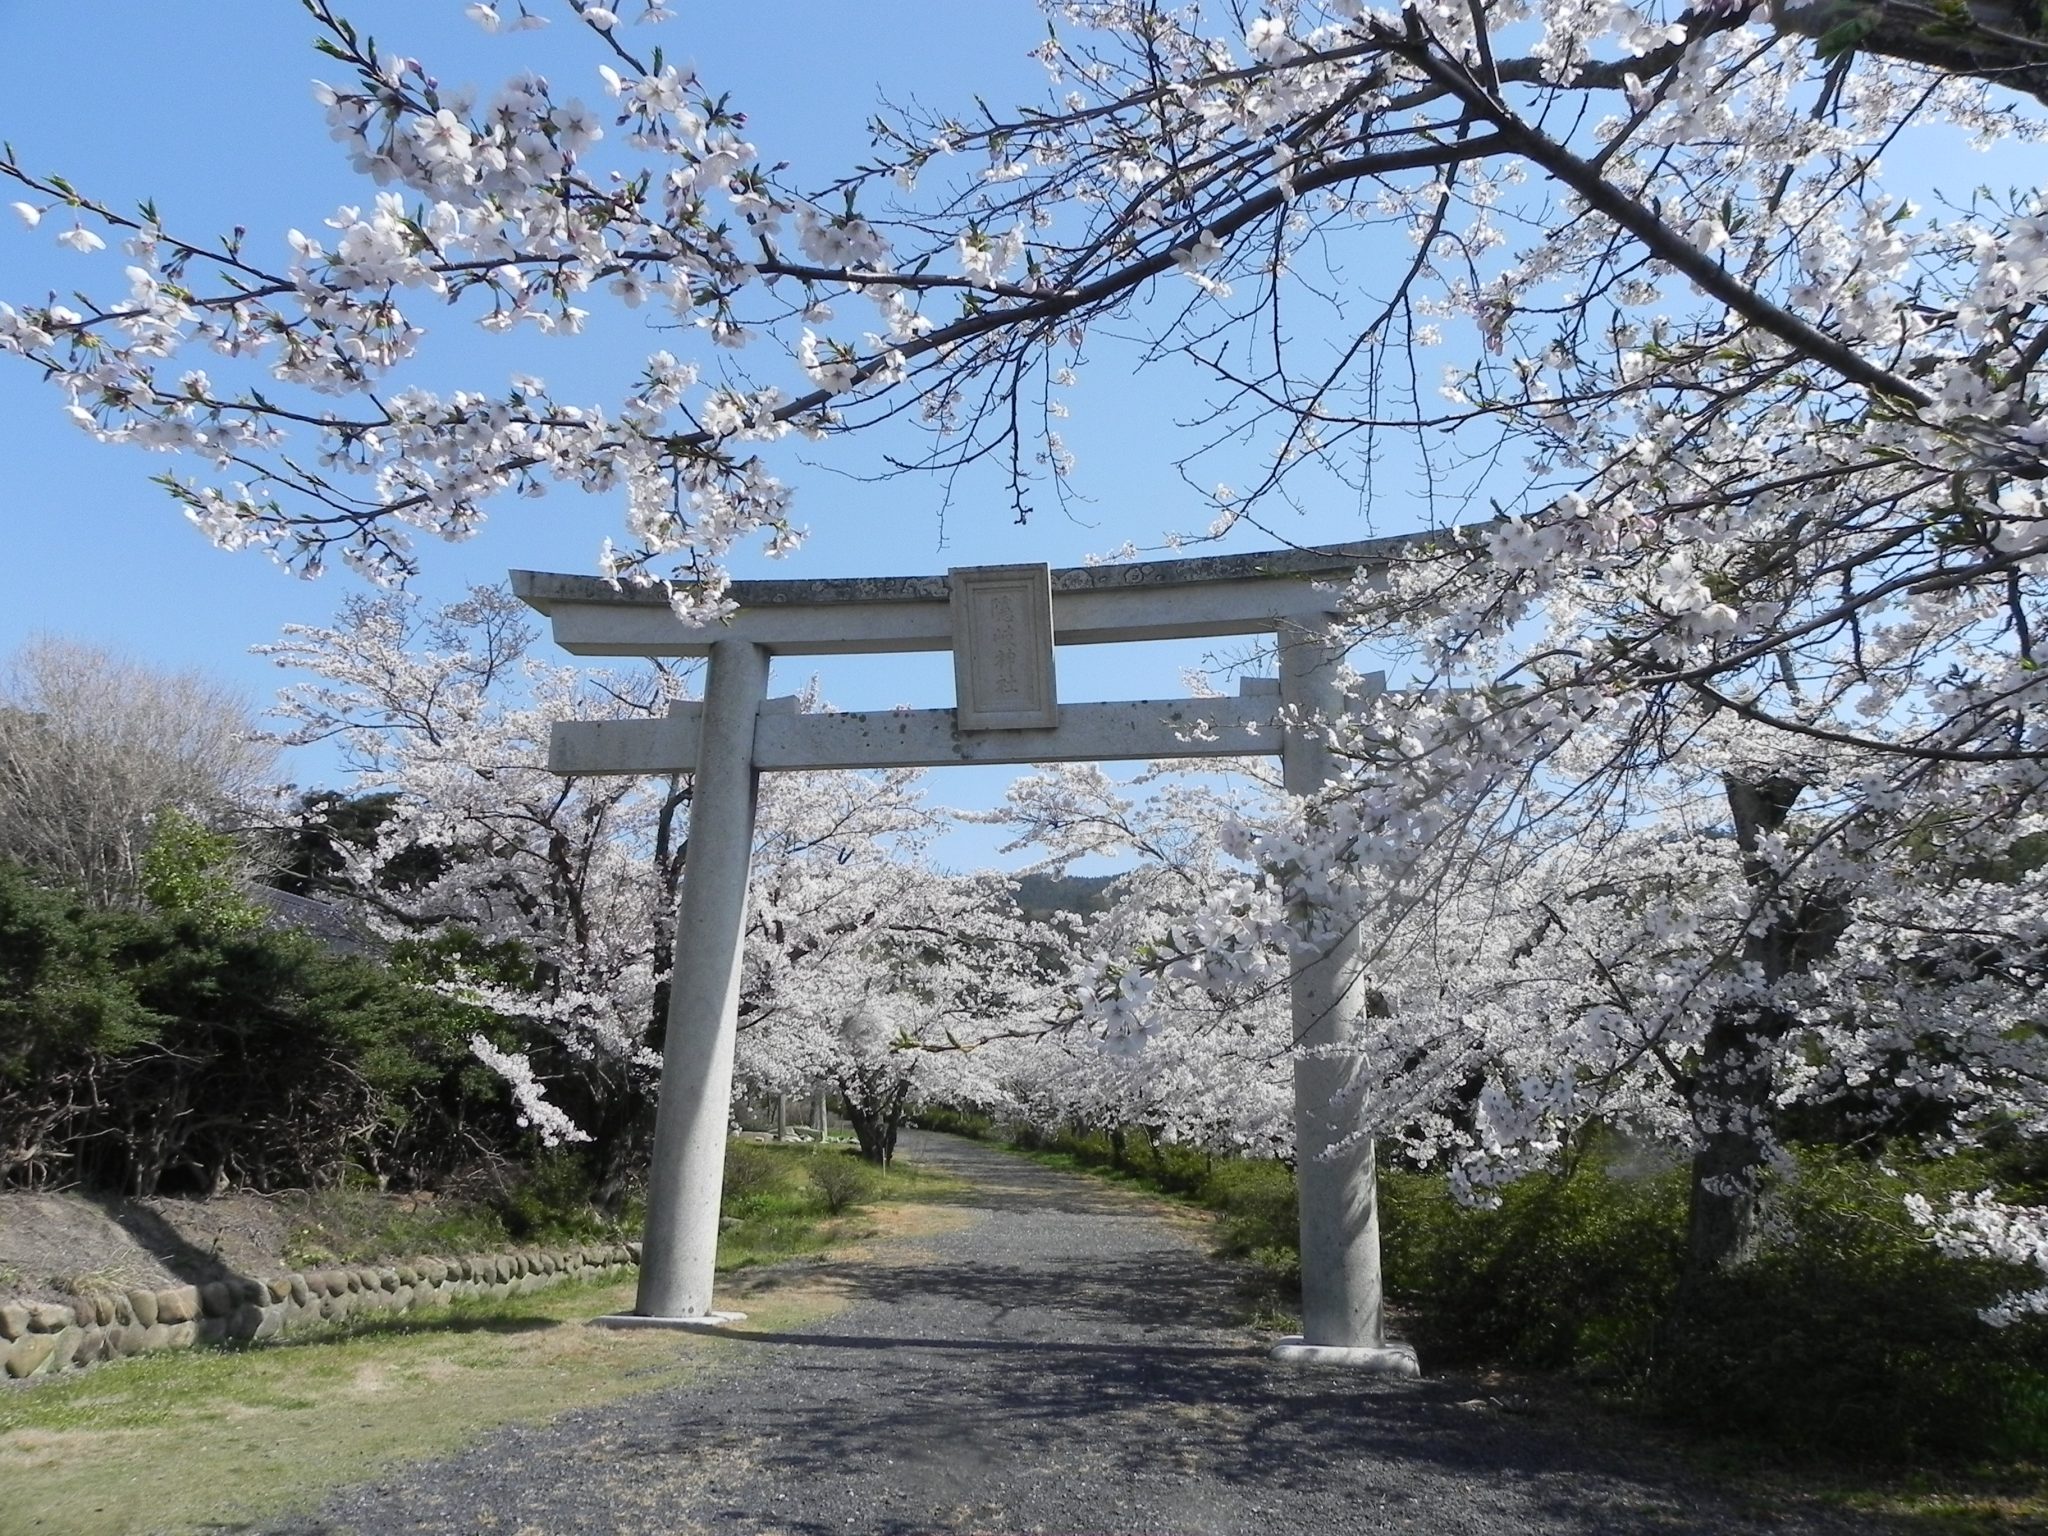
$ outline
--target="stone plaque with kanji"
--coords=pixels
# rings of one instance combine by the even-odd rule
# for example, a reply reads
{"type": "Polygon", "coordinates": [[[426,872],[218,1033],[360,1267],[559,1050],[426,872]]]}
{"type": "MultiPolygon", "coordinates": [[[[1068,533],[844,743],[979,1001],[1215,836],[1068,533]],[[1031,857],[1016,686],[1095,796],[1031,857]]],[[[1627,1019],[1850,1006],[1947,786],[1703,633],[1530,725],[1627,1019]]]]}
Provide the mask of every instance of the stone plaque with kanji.
{"type": "Polygon", "coordinates": [[[955,665],[957,728],[962,731],[1053,729],[1059,724],[1055,680],[1050,570],[1045,564],[956,568],[949,572],[953,651],[955,665]]]}

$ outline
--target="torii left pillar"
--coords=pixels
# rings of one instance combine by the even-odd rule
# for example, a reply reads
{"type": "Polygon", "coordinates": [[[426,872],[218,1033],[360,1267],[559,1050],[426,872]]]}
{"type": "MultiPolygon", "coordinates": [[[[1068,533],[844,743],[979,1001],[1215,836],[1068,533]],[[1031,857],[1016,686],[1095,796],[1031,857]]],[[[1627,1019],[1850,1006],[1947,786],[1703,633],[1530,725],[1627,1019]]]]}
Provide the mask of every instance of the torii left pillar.
{"type": "Polygon", "coordinates": [[[757,794],[753,735],[769,677],[769,653],[756,643],[736,638],[717,640],[711,647],[691,808],[688,857],[677,917],[671,991],[635,1314],[603,1320],[616,1326],[716,1327],[739,1321],[745,1314],[713,1310],[713,1290],[749,876],[757,794]]]}

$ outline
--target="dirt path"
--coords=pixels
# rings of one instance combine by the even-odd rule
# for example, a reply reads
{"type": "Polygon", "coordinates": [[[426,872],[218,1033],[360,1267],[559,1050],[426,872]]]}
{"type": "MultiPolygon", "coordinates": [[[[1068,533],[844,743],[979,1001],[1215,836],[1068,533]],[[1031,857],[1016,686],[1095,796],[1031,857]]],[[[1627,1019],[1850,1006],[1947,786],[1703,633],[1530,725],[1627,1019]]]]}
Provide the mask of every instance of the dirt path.
{"type": "Polygon", "coordinates": [[[952,1138],[918,1137],[905,1154],[971,1180],[971,1222],[938,1238],[885,1243],[844,1274],[855,1304],[812,1333],[735,1333],[721,1343],[733,1366],[711,1382],[639,1396],[511,1434],[452,1459],[414,1465],[334,1497],[318,1517],[277,1528],[294,1536],[401,1533],[692,1533],[1155,1532],[1702,1533],[1872,1530],[1868,1522],[1740,1508],[1651,1457],[1556,1424],[1470,1406],[1478,1388],[1456,1377],[1394,1383],[1272,1366],[1233,1317],[1228,1283],[1183,1224],[1124,1193],[952,1138]]]}

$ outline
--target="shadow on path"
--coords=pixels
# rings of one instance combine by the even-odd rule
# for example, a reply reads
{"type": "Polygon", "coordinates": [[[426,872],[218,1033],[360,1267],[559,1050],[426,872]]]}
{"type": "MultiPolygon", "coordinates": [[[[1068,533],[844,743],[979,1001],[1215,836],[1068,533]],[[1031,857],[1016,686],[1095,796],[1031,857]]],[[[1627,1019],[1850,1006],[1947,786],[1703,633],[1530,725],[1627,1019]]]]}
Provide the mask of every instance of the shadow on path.
{"type": "Polygon", "coordinates": [[[952,1138],[918,1137],[905,1154],[973,1183],[956,1201],[981,1213],[965,1231],[877,1246],[872,1263],[828,1266],[854,1303],[817,1331],[723,1333],[701,1339],[719,1365],[706,1380],[587,1410],[337,1496],[317,1519],[284,1528],[293,1536],[380,1536],[413,1531],[536,1530],[559,1536],[688,1531],[780,1536],[954,1532],[1140,1532],[1200,1536],[1371,1531],[1410,1536],[1588,1536],[1638,1532],[1693,1536],[1884,1529],[1871,1521],[1741,1508],[1630,1440],[1585,1423],[1544,1423],[1489,1411],[1468,1378],[1394,1381],[1272,1364],[1260,1338],[1232,1324],[1231,1275],[1145,1199],[952,1138]]]}
{"type": "MultiPolygon", "coordinates": [[[[992,1212],[1027,1212],[1038,1215],[1128,1217],[1152,1203],[1148,1196],[1106,1184],[1088,1184],[1077,1190],[1068,1186],[1082,1176],[1006,1157],[1006,1166],[991,1172],[984,1183],[977,1168],[972,1188],[936,1193],[922,1198],[929,1204],[962,1206],[992,1212]]],[[[946,1173],[968,1178],[958,1163],[944,1165],[946,1173]]]]}
{"type": "Polygon", "coordinates": [[[812,1349],[957,1351],[997,1351],[1039,1355],[1116,1356],[1156,1355],[1166,1357],[1245,1359],[1264,1356],[1255,1346],[1221,1346],[1100,1343],[1024,1338],[945,1338],[826,1334],[809,1332],[769,1333],[734,1328],[708,1333],[706,1338],[716,1343],[736,1347],[752,1344],[799,1346],[812,1349]]]}

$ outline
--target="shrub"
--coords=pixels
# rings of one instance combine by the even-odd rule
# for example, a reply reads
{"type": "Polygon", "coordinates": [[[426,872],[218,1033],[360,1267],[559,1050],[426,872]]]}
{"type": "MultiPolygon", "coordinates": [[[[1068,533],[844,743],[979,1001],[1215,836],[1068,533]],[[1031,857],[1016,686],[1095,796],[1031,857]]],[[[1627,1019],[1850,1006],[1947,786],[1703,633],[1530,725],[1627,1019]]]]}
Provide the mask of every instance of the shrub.
{"type": "Polygon", "coordinates": [[[2027,1278],[2009,1267],[1947,1260],[1904,1216],[1904,1196],[1979,1188],[1991,1181],[1986,1165],[1900,1156],[1891,1166],[1832,1150],[1804,1150],[1770,1193],[1764,1238],[1755,1257],[1682,1288],[1687,1191],[1684,1171],[1621,1178],[1593,1156],[1568,1175],[1533,1176],[1505,1189],[1497,1210],[1460,1209],[1438,1179],[1388,1170],[1381,1182],[1388,1295],[1411,1306],[1414,1338],[1434,1363],[1496,1362],[1605,1379],[1662,1417],[1801,1454],[1821,1453],[1882,1462],[2048,1454],[2048,1323],[1991,1329],[1977,1312],[2027,1278]]]}
{"type": "Polygon", "coordinates": [[[1146,1136],[1141,1148],[1134,1148],[1126,1157],[1127,1164],[1138,1167],[1160,1188],[1169,1192],[1206,1200],[1205,1193],[1219,1165],[1214,1154],[1203,1148],[1173,1143],[1159,1143],[1146,1136]]]}
{"type": "Polygon", "coordinates": [[[875,1175],[869,1166],[846,1154],[829,1154],[816,1157],[807,1172],[828,1213],[836,1216],[872,1196],[875,1175]]]}
{"type": "Polygon", "coordinates": [[[727,1143],[721,1207],[725,1214],[744,1215],[760,1208],[770,1197],[788,1192],[791,1175],[783,1158],[770,1148],[751,1142],[734,1140],[727,1143]]]}
{"type": "Polygon", "coordinates": [[[1216,1154],[1202,1147],[1156,1141],[1143,1127],[1113,1127],[1102,1129],[1065,1126],[1047,1132],[1022,1124],[1008,1133],[1012,1144],[1029,1151],[1045,1151],[1064,1156],[1085,1167],[1108,1169],[1140,1179],[1163,1192],[1201,1199],[1203,1188],[1218,1165],[1216,1154]]]}
{"type": "Polygon", "coordinates": [[[61,1179],[134,1193],[209,1192],[222,1181],[268,1189],[328,1185],[356,1167],[396,1185],[432,1183],[478,1152],[521,1142],[503,1084],[478,1078],[466,1041],[500,1022],[365,958],[329,954],[305,936],[219,922],[203,912],[100,912],[0,865],[0,1128],[0,1181],[32,1183],[61,1179]]]}
{"type": "Polygon", "coordinates": [[[1380,1189],[1388,1296],[1415,1308],[1412,1332],[1429,1359],[1445,1363],[1499,1362],[1535,1369],[1569,1369],[1635,1384],[1648,1375],[1660,1322],[1672,1302],[1682,1264],[1686,1213],[1685,1176],[1680,1170],[1622,1179],[1606,1173],[1597,1158],[1587,1158],[1569,1174],[1531,1175],[1504,1189],[1497,1209],[1459,1207],[1441,1177],[1384,1169],[1380,1189]]]}
{"type": "MultiPolygon", "coordinates": [[[[1823,1453],[1879,1460],[2048,1457],[2048,1319],[1994,1330],[1977,1314],[1998,1297],[2039,1283],[2033,1271],[1946,1259],[1904,1214],[1904,1197],[1920,1193],[1939,1208],[1950,1193],[1996,1186],[2038,1202],[2048,1169],[2041,1144],[2019,1140],[1970,1157],[1931,1158],[1903,1147],[1889,1163],[1829,1149],[1801,1149],[1768,1200],[1765,1238],[1756,1257],[1683,1290],[1688,1185],[1684,1167],[1647,1165],[1615,1141],[1594,1145],[1568,1172],[1530,1176],[1504,1189],[1494,1210],[1459,1207],[1441,1177],[1383,1166],[1379,1182],[1386,1292],[1408,1312],[1406,1330],[1432,1366],[1490,1363],[1577,1373],[1664,1417],[1801,1454],[1823,1453]]],[[[1299,1282],[1298,1219],[1293,1173],[1276,1160],[1221,1158],[1129,1139],[1122,1154],[1102,1131],[1012,1131],[1016,1144],[1135,1175],[1219,1211],[1218,1250],[1261,1269],[1269,1302],[1299,1282]]]]}
{"type": "Polygon", "coordinates": [[[1797,1177],[1780,1186],[1772,1200],[1767,1239],[1754,1260],[1711,1276],[1688,1295],[1666,1331],[1651,1383],[1651,1401],[1666,1416],[1710,1429],[1738,1433],[1799,1450],[1892,1461],[1935,1458],[2038,1457],[2048,1452],[2048,1325],[2036,1320],[2000,1330],[1983,1323],[1978,1310],[2027,1279],[2009,1266],[1950,1261],[1910,1224],[1901,1207],[1906,1194],[1923,1193],[1940,1205],[1949,1190],[1983,1187],[1986,1170],[1967,1161],[1875,1163],[1837,1153],[1803,1152],[1797,1177]]]}
{"type": "Polygon", "coordinates": [[[1298,1285],[1299,1265],[1298,1240],[1299,1226],[1297,1189],[1293,1170],[1278,1161],[1245,1159],[1221,1161],[1206,1175],[1197,1195],[1202,1204],[1221,1213],[1217,1236],[1219,1250],[1226,1256],[1254,1259],[1264,1269],[1292,1278],[1298,1285]]]}
{"type": "Polygon", "coordinates": [[[979,1140],[995,1139],[998,1127],[990,1116],[978,1111],[958,1109],[941,1105],[931,1105],[919,1109],[912,1118],[911,1124],[922,1129],[953,1134],[979,1140]]]}
{"type": "Polygon", "coordinates": [[[596,1186],[589,1165],[571,1148],[546,1149],[534,1155],[495,1204],[509,1234],[518,1241],[579,1242],[616,1237],[624,1228],[598,1211],[596,1186]]]}

